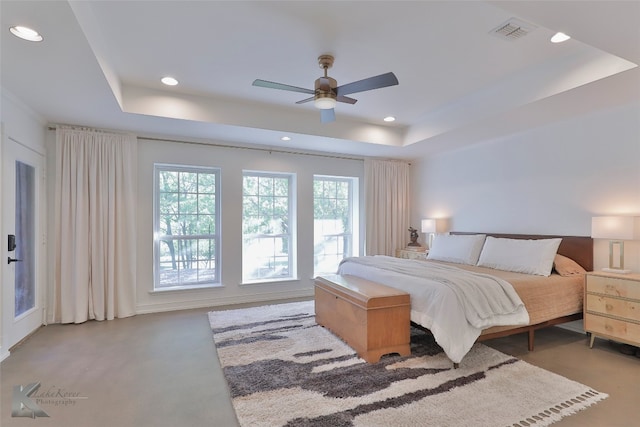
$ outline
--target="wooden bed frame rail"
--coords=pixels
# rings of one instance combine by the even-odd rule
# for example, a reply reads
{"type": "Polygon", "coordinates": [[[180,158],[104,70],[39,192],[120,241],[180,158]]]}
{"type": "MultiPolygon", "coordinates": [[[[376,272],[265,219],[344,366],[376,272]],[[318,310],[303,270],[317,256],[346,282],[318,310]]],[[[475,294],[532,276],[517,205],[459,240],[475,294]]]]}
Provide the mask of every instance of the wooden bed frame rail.
{"type": "Polygon", "coordinates": [[[533,325],[529,325],[486,334],[481,334],[477,340],[480,341],[503,337],[526,332],[528,333],[528,350],[533,352],[534,348],[535,331],[536,330],[569,322],[579,320],[583,318],[583,312],[578,313],[550,320],[533,325]]]}

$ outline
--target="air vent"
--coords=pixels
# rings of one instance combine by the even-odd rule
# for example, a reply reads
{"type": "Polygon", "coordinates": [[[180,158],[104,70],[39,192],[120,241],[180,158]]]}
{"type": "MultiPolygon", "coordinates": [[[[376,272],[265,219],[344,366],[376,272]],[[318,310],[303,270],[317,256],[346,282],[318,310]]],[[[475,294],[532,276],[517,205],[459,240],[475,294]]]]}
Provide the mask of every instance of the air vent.
{"type": "Polygon", "coordinates": [[[493,29],[490,33],[495,36],[505,40],[516,40],[526,35],[530,32],[537,28],[536,26],[527,22],[520,20],[516,18],[512,18],[493,29]]]}

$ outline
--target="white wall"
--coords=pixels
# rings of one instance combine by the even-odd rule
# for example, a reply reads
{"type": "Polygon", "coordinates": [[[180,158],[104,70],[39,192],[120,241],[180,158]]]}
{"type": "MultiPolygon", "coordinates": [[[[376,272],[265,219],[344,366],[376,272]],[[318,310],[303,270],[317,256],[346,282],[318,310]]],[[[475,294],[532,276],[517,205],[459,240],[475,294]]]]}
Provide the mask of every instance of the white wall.
{"type": "MultiPolygon", "coordinates": [[[[630,105],[560,122],[456,151],[424,158],[412,163],[414,198],[412,222],[417,223],[422,218],[449,218],[449,230],[535,234],[556,234],[590,236],[591,216],[623,214],[640,215],[640,103],[630,105]]],[[[625,266],[640,272],[640,242],[628,242],[625,246],[625,266]]],[[[599,240],[594,242],[595,270],[608,265],[608,242],[599,240]]]]}
{"type": "MultiPolygon", "coordinates": [[[[138,139],[138,232],[136,238],[138,251],[137,290],[137,307],[139,313],[230,304],[308,296],[313,295],[313,198],[312,187],[314,174],[358,177],[360,185],[360,199],[362,194],[364,168],[362,160],[341,159],[310,155],[273,152],[258,150],[179,143],[138,139]],[[212,289],[160,292],[152,293],[153,283],[152,219],[153,215],[153,163],[165,163],[217,167],[221,167],[222,219],[222,239],[221,258],[223,287],[212,289]],[[297,183],[297,216],[298,280],[258,284],[241,284],[242,272],[241,267],[242,243],[241,239],[242,195],[242,170],[254,170],[295,173],[297,183]]],[[[360,221],[363,230],[362,217],[360,221]]]]}

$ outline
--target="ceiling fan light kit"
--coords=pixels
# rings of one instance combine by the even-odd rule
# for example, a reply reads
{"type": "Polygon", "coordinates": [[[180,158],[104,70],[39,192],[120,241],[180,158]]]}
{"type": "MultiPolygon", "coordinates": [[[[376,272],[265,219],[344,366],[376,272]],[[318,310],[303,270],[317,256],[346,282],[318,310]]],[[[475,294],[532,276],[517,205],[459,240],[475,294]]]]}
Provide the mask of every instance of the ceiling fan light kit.
{"type": "Polygon", "coordinates": [[[335,120],[335,115],[334,108],[338,102],[356,104],[357,100],[344,95],[381,88],[399,84],[396,77],[392,72],[354,82],[341,86],[337,86],[337,81],[327,75],[327,70],[333,66],[334,58],[332,55],[322,55],[318,57],[318,63],[320,68],[324,70],[324,76],[315,80],[314,90],[278,83],[257,79],[252,84],[256,86],[274,89],[285,90],[313,95],[313,96],[296,102],[296,104],[301,104],[314,101],[314,106],[321,110],[321,123],[331,122],[335,120]]]}
{"type": "Polygon", "coordinates": [[[316,97],[315,101],[314,102],[315,107],[319,109],[332,109],[336,106],[337,102],[335,98],[331,98],[333,97],[327,95],[323,95],[323,96],[316,97]]]}

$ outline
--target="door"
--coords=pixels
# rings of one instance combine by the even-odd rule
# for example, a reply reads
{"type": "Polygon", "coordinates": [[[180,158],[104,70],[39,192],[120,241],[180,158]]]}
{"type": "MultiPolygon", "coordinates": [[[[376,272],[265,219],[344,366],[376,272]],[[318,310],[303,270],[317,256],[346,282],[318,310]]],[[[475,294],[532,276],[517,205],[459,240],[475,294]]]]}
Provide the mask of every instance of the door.
{"type": "Polygon", "coordinates": [[[41,213],[42,180],[44,159],[42,155],[8,137],[4,137],[2,179],[3,232],[1,241],[4,257],[0,260],[3,264],[2,291],[2,345],[5,351],[23,339],[43,324],[44,293],[42,283],[44,278],[43,273],[44,258],[41,213]]]}

